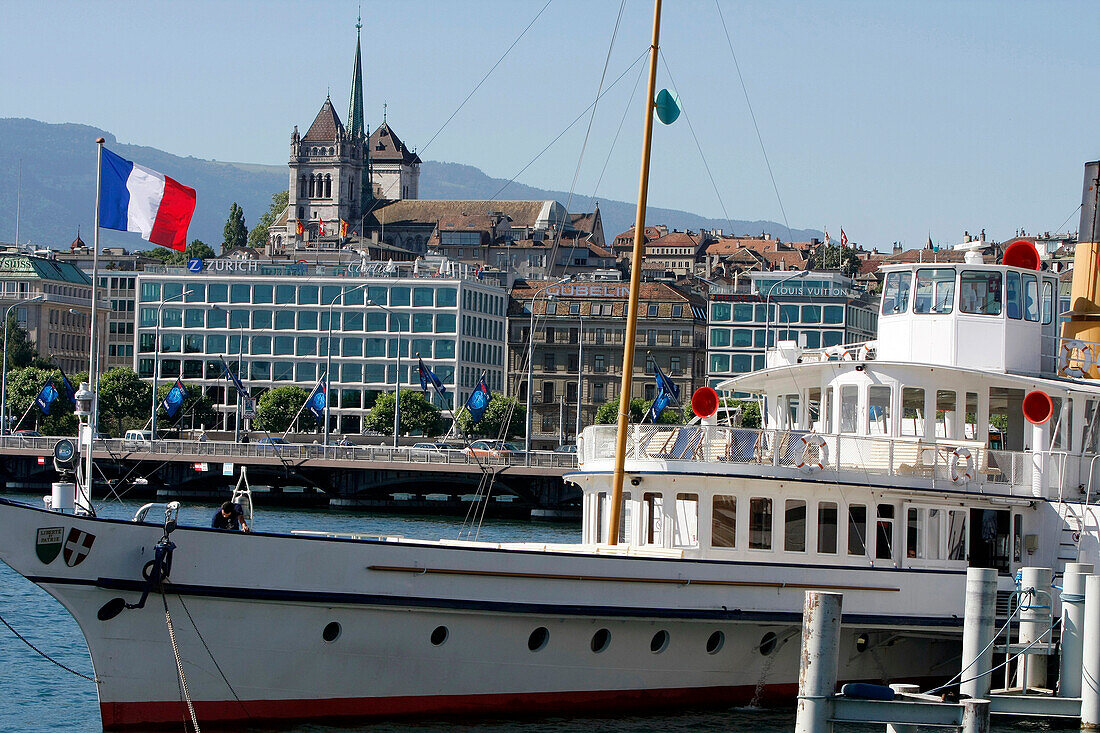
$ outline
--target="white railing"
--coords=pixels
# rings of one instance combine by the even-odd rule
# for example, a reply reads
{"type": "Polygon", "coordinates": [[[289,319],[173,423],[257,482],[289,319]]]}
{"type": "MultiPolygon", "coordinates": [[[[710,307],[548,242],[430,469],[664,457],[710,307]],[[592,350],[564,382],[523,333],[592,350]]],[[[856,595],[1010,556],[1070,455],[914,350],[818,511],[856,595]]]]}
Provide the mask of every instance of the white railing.
{"type": "MultiPolygon", "coordinates": [[[[920,486],[1006,495],[1033,496],[1034,453],[994,450],[977,441],[929,440],[906,437],[839,435],[822,435],[805,431],[763,430],[709,426],[633,425],[627,443],[627,460],[673,462],[671,470],[690,470],[690,464],[706,464],[709,471],[754,475],[773,473],[786,477],[802,476],[839,481],[872,480],[889,485],[920,486]]],[[[592,471],[595,463],[614,459],[616,427],[609,425],[585,428],[581,448],[581,468],[592,471]]],[[[1040,489],[1045,496],[1057,497],[1067,481],[1063,478],[1068,470],[1064,456],[1043,455],[1046,467],[1040,489]]]]}
{"type": "MultiPolygon", "coordinates": [[[[520,451],[499,455],[473,455],[462,449],[445,449],[383,446],[379,445],[351,446],[308,444],[267,444],[259,442],[239,443],[220,441],[173,440],[138,441],[109,439],[95,441],[94,446],[97,455],[106,454],[123,459],[139,459],[145,456],[176,456],[198,462],[228,458],[235,459],[255,457],[280,459],[285,461],[336,460],[442,465],[453,464],[501,466],[522,466],[569,469],[577,466],[576,454],[551,451],[532,451],[528,454],[520,451]]],[[[54,444],[61,438],[49,436],[16,436],[0,436],[0,454],[6,450],[38,451],[42,455],[52,454],[54,444]]]]}

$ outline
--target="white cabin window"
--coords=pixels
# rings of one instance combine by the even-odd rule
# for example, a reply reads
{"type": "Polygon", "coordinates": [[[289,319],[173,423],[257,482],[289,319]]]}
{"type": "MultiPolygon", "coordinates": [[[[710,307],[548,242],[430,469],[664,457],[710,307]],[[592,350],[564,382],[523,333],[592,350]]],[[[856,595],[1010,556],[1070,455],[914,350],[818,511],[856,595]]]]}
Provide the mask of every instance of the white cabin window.
{"type": "Polygon", "coordinates": [[[955,280],[955,272],[953,268],[922,268],[917,270],[914,309],[915,313],[933,314],[940,313],[949,313],[953,311],[955,280]]]}
{"type": "Polygon", "coordinates": [[[772,546],[772,502],[770,498],[755,497],[750,499],[749,516],[749,548],[769,550],[772,546]]]}
{"type": "Polygon", "coordinates": [[[1007,314],[1010,319],[1018,320],[1023,318],[1021,283],[1020,273],[1013,271],[1008,271],[1006,274],[1006,289],[1005,298],[1007,314]]]}
{"type": "Polygon", "coordinates": [[[901,435],[923,437],[925,433],[924,425],[925,403],[924,405],[925,393],[924,388],[908,387],[903,387],[902,394],[901,435]]]}
{"type": "Polygon", "coordinates": [[[887,274],[883,291],[882,308],[882,315],[892,315],[907,312],[911,280],[911,272],[905,271],[903,272],[892,272],[887,274]]]}
{"type": "Polygon", "coordinates": [[[928,524],[926,538],[927,555],[928,559],[932,559],[939,560],[944,558],[945,552],[941,543],[941,538],[945,536],[943,529],[943,523],[946,512],[941,509],[932,508],[928,510],[928,524]]]}
{"type": "Polygon", "coordinates": [[[948,560],[966,561],[967,557],[966,551],[967,535],[966,526],[967,514],[965,510],[950,510],[948,514],[948,560]]]}
{"type": "Polygon", "coordinates": [[[676,497],[675,504],[673,547],[696,547],[698,543],[698,494],[678,493],[676,497]]]}
{"type": "Polygon", "coordinates": [[[834,502],[818,502],[818,524],[817,547],[818,553],[827,554],[836,554],[838,547],[838,505],[834,502]]]}
{"type": "Polygon", "coordinates": [[[936,437],[953,439],[957,437],[956,427],[957,421],[956,392],[947,390],[936,390],[936,437]]]}
{"type": "Polygon", "coordinates": [[[833,421],[832,417],[833,413],[834,391],[832,387],[828,387],[825,391],[824,408],[824,426],[821,432],[830,433],[834,431],[833,421]]]}
{"type": "Polygon", "coordinates": [[[784,520],[784,551],[791,552],[806,552],[806,528],[807,522],[806,501],[797,499],[787,499],[785,503],[784,520]]]}
{"type": "Polygon", "coordinates": [[[620,544],[628,544],[632,535],[633,517],[633,504],[631,500],[631,494],[628,492],[623,492],[622,499],[621,517],[618,540],[620,544]]]}
{"type": "Polygon", "coordinates": [[[1037,279],[1035,275],[1027,274],[1023,274],[1023,281],[1024,311],[1024,316],[1027,321],[1036,322],[1040,321],[1040,304],[1037,279]]]}
{"type": "Polygon", "coordinates": [[[806,391],[806,409],[808,425],[809,429],[816,430],[819,432],[827,432],[827,428],[822,425],[820,421],[821,417],[821,388],[811,388],[806,391]]]}
{"type": "Polygon", "coordinates": [[[713,498],[712,511],[712,546],[720,548],[736,548],[736,496],[717,495],[713,498]]]}
{"type": "Polygon", "coordinates": [[[868,400],[868,435],[888,435],[890,431],[890,412],[891,390],[890,386],[870,386],[868,400]]]}
{"type": "Polygon", "coordinates": [[[978,393],[968,392],[965,394],[966,408],[964,428],[964,438],[971,440],[979,440],[978,417],[978,393]]]}
{"type": "Polygon", "coordinates": [[[841,386],[840,423],[840,433],[855,433],[857,428],[858,402],[858,387],[854,385],[841,386]]]}
{"type": "Polygon", "coordinates": [[[595,543],[603,543],[608,535],[608,515],[607,510],[608,494],[605,492],[600,492],[595,495],[596,507],[595,517],[596,531],[595,543]]]}
{"type": "Polygon", "coordinates": [[[986,271],[964,271],[960,277],[960,309],[962,313],[999,316],[1002,312],[1001,273],[986,271]]]}
{"type": "Polygon", "coordinates": [[[906,557],[912,559],[923,559],[925,554],[924,550],[923,537],[927,527],[926,509],[911,507],[907,509],[906,530],[906,557]]]}
{"type": "Polygon", "coordinates": [[[876,537],[875,558],[888,560],[893,558],[894,530],[895,507],[890,504],[879,504],[877,508],[876,537]]]}
{"type": "Polygon", "coordinates": [[[867,551],[866,539],[867,533],[867,509],[866,505],[857,504],[848,506],[848,554],[854,556],[865,556],[867,551]]]}
{"type": "Polygon", "coordinates": [[[642,510],[645,533],[642,539],[644,544],[663,546],[663,536],[662,532],[663,520],[663,497],[660,493],[648,492],[643,495],[642,510]]]}

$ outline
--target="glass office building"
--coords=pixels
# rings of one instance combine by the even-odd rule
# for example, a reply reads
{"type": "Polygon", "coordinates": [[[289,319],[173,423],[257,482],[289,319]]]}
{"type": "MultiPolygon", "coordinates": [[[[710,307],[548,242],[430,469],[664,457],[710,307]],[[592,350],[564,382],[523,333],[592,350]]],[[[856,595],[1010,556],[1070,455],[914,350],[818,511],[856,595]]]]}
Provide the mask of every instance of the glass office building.
{"type": "Polygon", "coordinates": [[[708,382],[714,386],[736,375],[765,368],[765,344],[771,349],[779,341],[794,341],[804,348],[815,349],[870,340],[877,335],[877,301],[863,291],[855,290],[851,279],[836,272],[812,272],[801,278],[791,278],[792,273],[784,271],[749,273],[750,286],[742,291],[730,288],[713,288],[710,294],[708,328],[708,382]]]}
{"type": "Polygon", "coordinates": [[[311,391],[325,373],[331,339],[330,409],[333,431],[359,433],[362,419],[380,393],[392,392],[398,380],[403,388],[419,387],[417,355],[448,385],[450,406],[463,404],[481,373],[494,393],[504,384],[504,335],[507,293],[502,289],[461,273],[418,272],[408,263],[382,265],[268,264],[247,260],[195,260],[187,267],[154,267],[138,273],[135,368],[141,377],[151,378],[156,370],[159,385],[182,377],[184,383],[201,385],[224,416],[219,428],[232,429],[236,406],[236,393],[226,382],[222,360],[240,366],[240,376],[255,397],[272,388],[290,383],[311,391]]]}

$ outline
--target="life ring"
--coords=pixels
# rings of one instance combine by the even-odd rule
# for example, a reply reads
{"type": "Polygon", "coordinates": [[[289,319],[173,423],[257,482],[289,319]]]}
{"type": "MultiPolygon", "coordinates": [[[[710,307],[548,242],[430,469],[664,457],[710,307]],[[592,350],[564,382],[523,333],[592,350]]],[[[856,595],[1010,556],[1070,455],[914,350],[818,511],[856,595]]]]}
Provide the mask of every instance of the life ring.
{"type": "Polygon", "coordinates": [[[951,481],[956,484],[971,481],[974,477],[974,469],[972,453],[965,447],[960,446],[953,451],[950,462],[950,473],[951,481]],[[964,459],[965,461],[965,470],[960,472],[960,468],[964,459]]]}
{"type": "Polygon", "coordinates": [[[806,473],[813,473],[824,469],[828,463],[828,447],[823,437],[815,433],[801,435],[799,440],[803,447],[801,459],[795,466],[806,473]]]}
{"type": "Polygon", "coordinates": [[[584,442],[583,435],[578,435],[576,442],[576,451],[578,466],[583,466],[584,460],[584,442]]]}
{"type": "Polygon", "coordinates": [[[1059,357],[1059,374],[1075,378],[1082,378],[1094,367],[1094,359],[1091,347],[1083,341],[1075,339],[1062,340],[1059,357]],[[1081,366],[1071,366],[1075,351],[1079,356],[1081,366]]]}
{"type": "Polygon", "coordinates": [[[859,347],[858,352],[858,360],[862,361],[866,361],[870,359],[871,350],[869,346],[865,343],[859,347]]]}

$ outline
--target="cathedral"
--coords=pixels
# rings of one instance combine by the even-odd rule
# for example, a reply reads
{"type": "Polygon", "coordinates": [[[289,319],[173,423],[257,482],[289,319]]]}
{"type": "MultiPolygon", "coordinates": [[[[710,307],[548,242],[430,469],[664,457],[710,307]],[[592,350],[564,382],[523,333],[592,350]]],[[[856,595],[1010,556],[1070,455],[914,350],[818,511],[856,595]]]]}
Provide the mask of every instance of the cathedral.
{"type": "Polygon", "coordinates": [[[292,134],[289,167],[288,208],[269,230],[269,249],[273,252],[298,248],[337,248],[344,237],[363,233],[370,225],[372,212],[388,201],[418,198],[420,158],[406,147],[389,126],[384,116],[382,124],[370,135],[365,127],[360,39],[361,23],[357,23],[357,37],[347,127],[342,123],[330,98],[326,99],[306,133],[301,136],[296,125],[292,134]]]}

